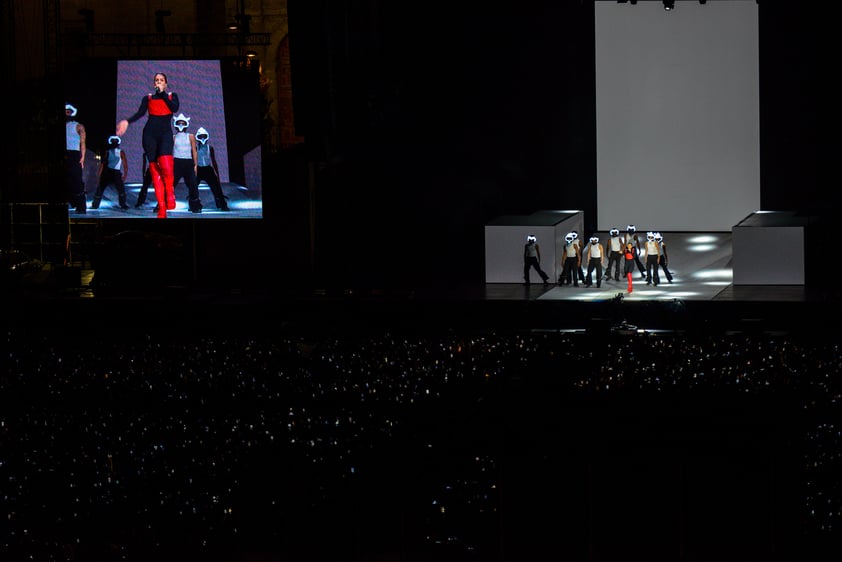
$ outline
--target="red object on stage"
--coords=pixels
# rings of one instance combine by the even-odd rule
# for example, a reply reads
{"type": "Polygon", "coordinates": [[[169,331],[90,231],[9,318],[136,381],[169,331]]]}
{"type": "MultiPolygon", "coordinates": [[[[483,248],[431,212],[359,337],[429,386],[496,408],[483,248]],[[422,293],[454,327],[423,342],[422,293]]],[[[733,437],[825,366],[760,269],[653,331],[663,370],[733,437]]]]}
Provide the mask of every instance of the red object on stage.
{"type": "Polygon", "coordinates": [[[166,209],[171,210],[175,209],[176,203],[174,191],[174,157],[171,155],[163,155],[158,157],[158,162],[164,184],[166,200],[166,209]]]}

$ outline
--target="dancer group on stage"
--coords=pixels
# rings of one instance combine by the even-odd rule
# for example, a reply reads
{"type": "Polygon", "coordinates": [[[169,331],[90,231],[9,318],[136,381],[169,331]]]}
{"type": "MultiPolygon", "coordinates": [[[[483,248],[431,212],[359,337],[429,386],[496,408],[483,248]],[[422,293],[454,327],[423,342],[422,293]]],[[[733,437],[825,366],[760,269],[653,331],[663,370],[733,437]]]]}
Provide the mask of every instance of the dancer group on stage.
{"type": "MultiPolygon", "coordinates": [[[[153,186],[157,205],[154,210],[159,218],[167,218],[167,212],[176,209],[175,187],[183,177],[188,190],[188,209],[194,213],[201,213],[203,207],[199,197],[198,185],[203,179],[211,189],[217,209],[228,212],[227,197],[223,194],[213,147],[209,143],[209,134],[203,126],[196,135],[188,132],[190,118],[182,113],[176,115],[181,105],[178,94],[168,89],[168,81],[165,73],[156,73],[153,77],[154,91],[143,96],[137,111],[131,116],[117,122],[115,135],[109,136],[107,149],[99,169],[99,183],[91,208],[98,209],[105,189],[112,184],[118,192],[119,210],[128,210],[124,183],[126,178],[128,163],[125,154],[120,148],[121,138],[131,124],[148,115],[141,135],[145,161],[144,182],[135,208],[144,204],[149,183],[153,186]],[[178,130],[173,135],[173,125],[178,130]]],[[[83,178],[86,138],[85,127],[76,121],[77,109],[68,103],[66,107],[67,135],[67,194],[69,203],[77,213],[85,213],[86,208],[84,183],[83,178]]]]}
{"type": "Polygon", "coordinates": [[[659,271],[661,268],[669,284],[673,282],[673,275],[669,268],[669,262],[666,245],[662,233],[653,231],[647,232],[645,240],[641,243],[634,225],[628,225],[625,233],[622,237],[618,228],[611,228],[605,245],[601,243],[599,237],[595,235],[590,238],[588,243],[583,249],[577,231],[572,231],[565,236],[565,244],[562,251],[561,271],[558,286],[571,285],[578,287],[580,282],[586,287],[591,287],[595,280],[597,289],[601,287],[602,281],[612,281],[619,281],[622,263],[622,274],[627,280],[627,293],[633,292],[633,278],[635,270],[639,271],[642,279],[649,285],[657,286],[661,283],[659,271]],[[582,265],[583,261],[586,265],[586,272],[582,265]]]}

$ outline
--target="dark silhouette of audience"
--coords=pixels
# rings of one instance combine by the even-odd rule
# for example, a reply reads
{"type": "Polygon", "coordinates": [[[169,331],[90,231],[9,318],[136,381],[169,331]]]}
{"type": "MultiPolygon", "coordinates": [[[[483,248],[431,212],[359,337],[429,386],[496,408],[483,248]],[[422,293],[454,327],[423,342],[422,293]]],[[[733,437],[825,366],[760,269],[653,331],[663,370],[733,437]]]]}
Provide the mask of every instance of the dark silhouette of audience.
{"type": "MultiPolygon", "coordinates": [[[[762,454],[785,454],[793,467],[793,548],[838,541],[842,498],[842,437],[838,425],[842,384],[842,356],[836,343],[777,334],[593,334],[586,332],[449,333],[435,336],[397,333],[269,337],[188,335],[128,337],[122,333],[53,336],[13,330],[7,334],[8,367],[0,380],[0,484],[4,560],[240,560],[267,554],[286,560],[515,560],[546,547],[574,553],[601,546],[598,540],[564,534],[527,540],[513,516],[526,501],[514,492],[546,492],[532,500],[579,506],[573,525],[587,525],[586,508],[600,503],[590,495],[578,503],[551,490],[576,467],[595,462],[599,420],[606,416],[646,416],[652,404],[697,404],[690,442],[715,448],[712,455],[743,454],[697,436],[709,434],[749,444],[783,436],[795,442],[755,445],[762,454]],[[745,404],[791,407],[788,415],[777,409],[764,417],[745,404]],[[766,420],[777,428],[764,433],[757,420],[766,420]],[[741,409],[746,419],[724,428],[741,409]],[[721,420],[709,414],[727,409],[721,420]]],[[[741,557],[739,549],[716,553],[722,561],[741,557]]],[[[652,439],[650,429],[631,439],[652,439]]],[[[608,430],[615,440],[622,422],[608,430]]],[[[754,554],[773,548],[763,543],[754,554]]]]}

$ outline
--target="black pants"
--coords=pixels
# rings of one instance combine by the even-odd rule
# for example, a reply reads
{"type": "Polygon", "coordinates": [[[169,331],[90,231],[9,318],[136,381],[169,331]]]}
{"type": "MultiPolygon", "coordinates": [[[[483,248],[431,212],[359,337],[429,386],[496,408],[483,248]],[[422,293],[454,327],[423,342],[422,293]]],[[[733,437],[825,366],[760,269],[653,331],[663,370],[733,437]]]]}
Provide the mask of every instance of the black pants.
{"type": "Polygon", "coordinates": [[[107,168],[102,171],[99,184],[94,196],[91,207],[94,209],[98,209],[105,190],[110,184],[114,186],[118,194],[119,207],[124,210],[128,208],[126,201],[126,193],[121,171],[107,168]]]}
{"type": "Polygon", "coordinates": [[[199,166],[197,169],[197,188],[200,181],[205,181],[208,185],[214,198],[215,204],[218,209],[227,210],[228,206],[227,207],[226,197],[224,196],[219,178],[212,166],[199,166]]]}
{"type": "Polygon", "coordinates": [[[621,252],[613,252],[613,251],[608,254],[609,255],[608,262],[605,272],[605,278],[607,279],[611,277],[612,264],[614,267],[614,276],[615,280],[619,280],[620,270],[620,266],[623,256],[621,252]]]}
{"type": "Polygon", "coordinates": [[[152,181],[151,173],[148,167],[144,173],[142,185],[138,193],[137,201],[135,206],[138,207],[142,206],[145,203],[150,185],[151,185],[152,181]]]}
{"type": "Polygon", "coordinates": [[[534,268],[542,279],[544,283],[548,283],[548,275],[542,270],[538,261],[537,257],[529,257],[525,258],[524,265],[524,282],[529,285],[530,281],[530,268],[534,268]]]}
{"type": "Polygon", "coordinates": [[[585,285],[589,287],[592,283],[594,269],[596,271],[597,288],[601,287],[601,282],[603,273],[603,269],[602,262],[601,258],[590,258],[588,263],[588,267],[585,281],[585,285]]]}
{"type": "Polygon", "coordinates": [[[189,210],[193,212],[201,212],[202,206],[199,196],[197,180],[192,159],[174,158],[174,170],[173,187],[174,189],[181,179],[183,178],[188,190],[188,196],[187,198],[189,210]]]}
{"type": "Polygon", "coordinates": [[[73,206],[76,212],[82,213],[86,212],[87,203],[85,195],[83,176],[83,170],[80,163],[81,155],[81,151],[75,150],[66,150],[65,166],[66,168],[65,175],[67,196],[69,204],[73,206]]]}
{"type": "Polygon", "coordinates": [[[665,276],[671,284],[673,277],[666,263],[666,259],[664,255],[659,256],[659,266],[663,269],[665,276]]]}
{"type": "Polygon", "coordinates": [[[659,274],[659,265],[658,263],[659,257],[657,254],[647,255],[646,262],[646,280],[647,284],[653,283],[654,285],[658,285],[660,283],[659,274]]]}
{"type": "Polygon", "coordinates": [[[579,283],[579,278],[578,273],[580,269],[578,265],[578,261],[576,256],[565,257],[560,283],[561,285],[565,284],[565,279],[568,285],[572,284],[578,288],[579,283]]]}
{"type": "Polygon", "coordinates": [[[646,269],[643,264],[641,260],[640,261],[639,253],[636,253],[635,256],[634,260],[637,267],[642,277],[646,278],[646,269]]]}

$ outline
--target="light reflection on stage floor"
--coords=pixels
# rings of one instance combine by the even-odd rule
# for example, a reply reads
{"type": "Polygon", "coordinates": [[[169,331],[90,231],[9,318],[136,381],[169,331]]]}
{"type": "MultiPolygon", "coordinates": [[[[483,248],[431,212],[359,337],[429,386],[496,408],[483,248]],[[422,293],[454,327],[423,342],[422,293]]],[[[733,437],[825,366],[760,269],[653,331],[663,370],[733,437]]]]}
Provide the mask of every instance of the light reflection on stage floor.
{"type": "Polygon", "coordinates": [[[733,274],[731,264],[731,232],[713,233],[663,233],[669,259],[668,268],[673,276],[672,284],[668,282],[662,268],[659,272],[660,285],[648,285],[636,268],[632,280],[632,291],[628,293],[628,280],[620,275],[620,281],[604,280],[599,288],[593,283],[590,287],[565,285],[555,286],[540,296],[540,300],[604,301],[615,298],[619,295],[628,300],[713,300],[724,289],[731,285],[733,274]]]}
{"type": "MultiPolygon", "coordinates": [[[[224,211],[217,209],[212,193],[208,185],[202,181],[198,189],[203,208],[201,213],[194,213],[189,210],[187,199],[187,188],[182,181],[175,188],[176,208],[168,212],[168,218],[179,219],[263,219],[263,206],[260,190],[252,189],[232,182],[221,183],[223,192],[227,199],[229,211],[224,211]]],[[[71,219],[156,219],[154,208],[156,204],[154,190],[150,185],[144,204],[140,207],[135,207],[139,196],[141,185],[137,183],[127,183],[126,190],[128,209],[124,210],[119,208],[116,190],[112,187],[107,188],[98,209],[91,209],[92,192],[87,193],[88,207],[85,214],[68,213],[71,219]]]]}

